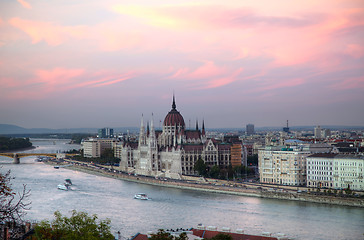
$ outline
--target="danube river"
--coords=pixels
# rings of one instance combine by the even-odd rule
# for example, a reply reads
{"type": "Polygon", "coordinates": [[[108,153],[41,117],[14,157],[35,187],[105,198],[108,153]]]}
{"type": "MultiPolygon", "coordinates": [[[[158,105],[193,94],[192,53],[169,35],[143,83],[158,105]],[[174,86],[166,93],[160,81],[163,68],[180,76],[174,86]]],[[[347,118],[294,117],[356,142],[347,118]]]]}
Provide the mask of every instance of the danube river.
{"type": "MultiPolygon", "coordinates": [[[[123,238],[128,238],[139,232],[155,231],[161,228],[166,229],[186,228],[195,227],[201,223],[206,226],[229,227],[233,230],[240,228],[248,234],[261,234],[262,232],[283,233],[294,239],[356,239],[364,239],[364,208],[347,207],[334,205],[320,204],[227,195],[177,189],[147,185],[92,175],[81,172],[61,168],[56,170],[51,166],[34,161],[35,157],[21,158],[18,165],[12,164],[12,159],[0,156],[1,172],[10,169],[13,177],[12,184],[14,189],[20,190],[24,183],[31,192],[31,208],[25,217],[30,220],[37,221],[45,219],[53,220],[53,212],[59,210],[62,214],[69,215],[70,210],[85,211],[91,214],[97,214],[100,219],[110,218],[113,233],[120,231],[123,238]],[[58,190],[57,185],[63,182],[65,178],[70,178],[74,184],[71,191],[58,190]],[[145,201],[133,199],[134,193],[145,192],[153,200],[145,201]]],[[[36,148],[25,152],[58,152],[75,148],[79,148],[79,145],[67,144],[68,140],[42,140],[32,139],[33,144],[36,148]]]]}

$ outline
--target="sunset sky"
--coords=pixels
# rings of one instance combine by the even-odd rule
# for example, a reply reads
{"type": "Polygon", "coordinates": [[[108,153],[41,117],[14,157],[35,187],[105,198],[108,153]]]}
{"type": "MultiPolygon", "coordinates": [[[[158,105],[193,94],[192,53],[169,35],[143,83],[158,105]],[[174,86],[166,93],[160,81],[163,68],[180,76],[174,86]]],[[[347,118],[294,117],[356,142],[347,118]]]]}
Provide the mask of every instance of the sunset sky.
{"type": "Polygon", "coordinates": [[[169,0],[102,0],[0,0],[0,123],[17,125],[28,128],[59,128],[139,126],[142,113],[145,121],[150,120],[153,112],[155,125],[159,125],[171,108],[173,91],[175,93],[177,108],[183,116],[187,125],[204,119],[206,128],[225,127],[244,127],[248,122],[258,126],[284,126],[288,119],[292,126],[305,125],[364,125],[364,0],[307,0],[303,1],[269,0],[203,0],[199,1],[169,0]]]}

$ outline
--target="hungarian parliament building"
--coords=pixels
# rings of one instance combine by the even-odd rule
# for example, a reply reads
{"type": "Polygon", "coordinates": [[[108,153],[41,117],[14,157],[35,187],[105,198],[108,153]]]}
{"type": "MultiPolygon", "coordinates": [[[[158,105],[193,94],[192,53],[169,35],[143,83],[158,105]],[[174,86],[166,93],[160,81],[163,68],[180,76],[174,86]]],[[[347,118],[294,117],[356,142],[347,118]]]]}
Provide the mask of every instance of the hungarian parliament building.
{"type": "MultiPolygon", "coordinates": [[[[123,140],[107,139],[97,139],[87,141],[99,145],[97,154],[101,154],[103,147],[112,147],[114,150],[114,155],[121,160],[119,168],[123,171],[134,174],[180,179],[182,175],[194,175],[198,174],[194,167],[197,160],[202,159],[208,168],[216,165],[221,168],[228,168],[228,166],[246,166],[246,152],[242,143],[237,137],[232,137],[221,140],[206,137],[204,121],[200,130],[196,121],[196,129],[186,129],[184,118],[176,107],[175,98],[173,95],[172,108],[166,116],[163,122],[163,126],[161,130],[156,130],[152,119],[146,127],[142,116],[138,140],[131,142],[128,138],[123,140]]],[[[84,155],[87,156],[87,146],[84,144],[84,155]]],[[[96,149],[89,144],[91,149],[96,149]]]]}

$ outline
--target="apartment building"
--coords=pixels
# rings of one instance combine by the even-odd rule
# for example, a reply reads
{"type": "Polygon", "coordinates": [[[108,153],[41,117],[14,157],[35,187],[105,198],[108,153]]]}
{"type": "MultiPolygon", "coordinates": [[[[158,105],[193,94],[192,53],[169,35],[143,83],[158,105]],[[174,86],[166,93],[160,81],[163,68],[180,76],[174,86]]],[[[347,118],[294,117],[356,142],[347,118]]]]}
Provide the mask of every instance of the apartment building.
{"type": "Polygon", "coordinates": [[[294,148],[286,147],[267,147],[258,151],[258,160],[260,179],[260,183],[267,183],[287,185],[300,186],[306,185],[306,157],[310,155],[310,151],[304,150],[299,147],[292,147],[294,148]]]}
{"type": "Polygon", "coordinates": [[[92,158],[96,158],[101,156],[105,149],[112,149],[113,147],[113,143],[117,140],[109,138],[107,139],[97,139],[91,138],[86,140],[85,140],[80,144],[82,144],[83,154],[84,157],[92,158]]]}
{"type": "Polygon", "coordinates": [[[338,189],[345,189],[349,187],[352,190],[364,191],[364,183],[363,179],[364,169],[364,156],[356,154],[315,154],[307,157],[307,186],[310,187],[329,188],[338,189]]]}

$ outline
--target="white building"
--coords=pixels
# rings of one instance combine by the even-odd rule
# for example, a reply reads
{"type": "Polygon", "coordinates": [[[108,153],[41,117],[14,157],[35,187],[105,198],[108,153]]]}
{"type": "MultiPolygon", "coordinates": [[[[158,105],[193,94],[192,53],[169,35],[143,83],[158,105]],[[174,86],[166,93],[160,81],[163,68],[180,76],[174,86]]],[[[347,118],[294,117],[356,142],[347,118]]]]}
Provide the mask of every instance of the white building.
{"type": "Polygon", "coordinates": [[[307,158],[307,176],[308,182],[307,186],[338,189],[345,189],[349,187],[352,190],[357,190],[364,191],[363,173],[364,175],[364,156],[355,154],[336,154],[316,154],[312,155],[307,158]]]}
{"type": "Polygon", "coordinates": [[[334,183],[333,169],[334,163],[333,159],[336,154],[324,153],[318,153],[307,157],[307,187],[324,188],[332,188],[334,185],[333,181],[334,183]]]}
{"type": "Polygon", "coordinates": [[[297,186],[306,185],[306,157],[310,155],[310,151],[306,151],[301,148],[297,147],[293,148],[279,147],[267,147],[264,149],[260,149],[258,155],[258,159],[260,178],[260,183],[268,183],[275,184],[292,185],[297,186]]]}
{"type": "Polygon", "coordinates": [[[320,126],[318,126],[314,128],[314,134],[315,138],[319,139],[322,138],[322,130],[320,126]]]}

